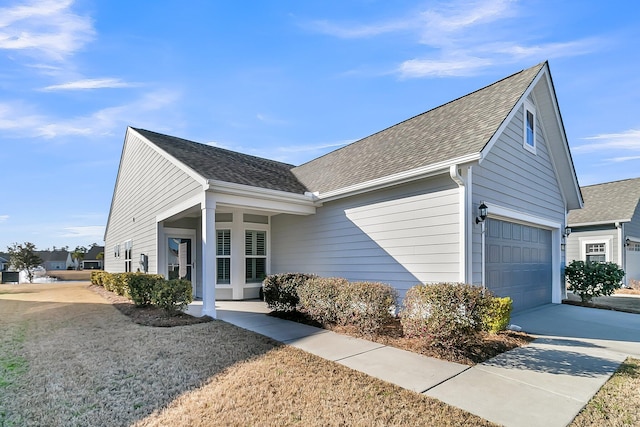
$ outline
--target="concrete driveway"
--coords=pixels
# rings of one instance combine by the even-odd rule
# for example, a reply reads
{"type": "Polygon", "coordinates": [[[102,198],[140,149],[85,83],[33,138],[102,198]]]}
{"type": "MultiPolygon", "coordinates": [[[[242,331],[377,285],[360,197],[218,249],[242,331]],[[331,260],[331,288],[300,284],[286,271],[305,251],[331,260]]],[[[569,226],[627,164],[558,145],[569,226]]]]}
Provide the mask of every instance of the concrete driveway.
{"type": "Polygon", "coordinates": [[[523,330],[537,337],[530,345],[512,350],[474,367],[428,391],[428,395],[500,424],[510,426],[564,426],[570,423],[575,416],[610,377],[627,356],[640,357],[640,315],[566,305],[547,305],[542,307],[514,315],[511,323],[521,326],[523,330]]]}

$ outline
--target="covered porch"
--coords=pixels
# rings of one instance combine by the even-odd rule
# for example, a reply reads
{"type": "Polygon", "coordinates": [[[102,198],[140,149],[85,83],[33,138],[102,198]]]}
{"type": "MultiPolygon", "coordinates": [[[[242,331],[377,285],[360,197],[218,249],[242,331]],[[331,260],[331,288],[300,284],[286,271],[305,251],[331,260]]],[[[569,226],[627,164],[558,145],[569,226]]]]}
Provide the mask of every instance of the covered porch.
{"type": "Polygon", "coordinates": [[[310,215],[315,213],[316,205],[311,194],[300,195],[227,183],[210,184],[202,195],[180,204],[156,217],[157,231],[157,273],[169,278],[184,278],[192,282],[194,300],[202,302],[202,315],[216,316],[216,300],[241,300],[258,298],[261,284],[265,276],[271,273],[271,218],[278,214],[310,215]]]}

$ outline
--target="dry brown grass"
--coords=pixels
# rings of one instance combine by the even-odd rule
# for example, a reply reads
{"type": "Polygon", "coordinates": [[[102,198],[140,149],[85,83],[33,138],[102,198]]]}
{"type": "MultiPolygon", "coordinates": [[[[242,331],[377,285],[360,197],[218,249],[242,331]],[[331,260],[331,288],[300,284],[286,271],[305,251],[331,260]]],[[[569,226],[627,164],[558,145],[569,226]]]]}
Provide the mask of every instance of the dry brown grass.
{"type": "Polygon", "coordinates": [[[570,427],[601,426],[640,426],[640,360],[628,358],[617,371],[590,401],[574,420],[570,427]]]}
{"type": "Polygon", "coordinates": [[[0,426],[37,426],[194,425],[490,425],[487,421],[424,396],[397,387],[295,349],[282,346],[267,338],[220,321],[170,328],[156,328],[136,324],[117,310],[110,302],[88,289],[88,284],[0,285],[0,389],[0,426]]]}

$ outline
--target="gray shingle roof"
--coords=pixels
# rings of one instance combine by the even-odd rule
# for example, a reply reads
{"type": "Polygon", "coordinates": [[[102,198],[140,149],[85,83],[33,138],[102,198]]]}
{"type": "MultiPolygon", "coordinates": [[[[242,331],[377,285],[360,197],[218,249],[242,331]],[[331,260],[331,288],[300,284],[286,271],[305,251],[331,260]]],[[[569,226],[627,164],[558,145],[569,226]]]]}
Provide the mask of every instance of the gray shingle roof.
{"type": "Polygon", "coordinates": [[[293,169],[293,174],[312,191],[327,192],[425,166],[480,152],[487,144],[546,63],[542,63],[512,75],[481,89],[393,126],[293,169]]]}
{"type": "Polygon", "coordinates": [[[303,193],[307,190],[296,178],[290,170],[295,166],[279,162],[240,153],[146,130],[132,128],[154,144],[205,178],[215,180],[295,193],[303,193]]]}
{"type": "Polygon", "coordinates": [[[297,167],[287,164],[239,153],[146,130],[133,128],[150,141],[205,178],[295,193],[310,191],[323,193],[399,173],[481,152],[547,62],[543,62],[533,67],[521,71],[483,88],[414,117],[297,167]]]}
{"type": "Polygon", "coordinates": [[[84,260],[96,260],[99,253],[104,253],[104,246],[92,246],[85,255],[84,260]]]}
{"type": "Polygon", "coordinates": [[[570,211],[568,217],[568,225],[591,223],[612,222],[631,219],[640,201],[640,178],[630,179],[581,187],[584,203],[584,208],[570,211]]]}

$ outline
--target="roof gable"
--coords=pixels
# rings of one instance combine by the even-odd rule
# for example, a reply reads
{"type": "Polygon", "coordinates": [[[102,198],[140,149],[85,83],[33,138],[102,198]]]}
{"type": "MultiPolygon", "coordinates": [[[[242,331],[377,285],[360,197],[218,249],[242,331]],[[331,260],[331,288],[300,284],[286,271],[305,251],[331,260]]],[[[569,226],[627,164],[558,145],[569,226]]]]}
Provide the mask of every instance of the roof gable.
{"type": "Polygon", "coordinates": [[[584,207],[580,210],[571,211],[568,216],[568,221],[569,225],[622,222],[631,220],[640,202],[640,178],[617,181],[604,183],[581,187],[582,194],[584,199],[584,207]]]}
{"type": "Polygon", "coordinates": [[[542,63],[512,75],[481,89],[407,120],[293,169],[295,176],[311,190],[323,193],[430,165],[460,158],[482,151],[492,138],[546,63],[542,63]]]}
{"type": "Polygon", "coordinates": [[[149,142],[155,145],[175,159],[190,168],[205,179],[221,181],[268,189],[301,194],[307,190],[291,173],[292,165],[236,152],[142,129],[132,128],[149,142]]]}

